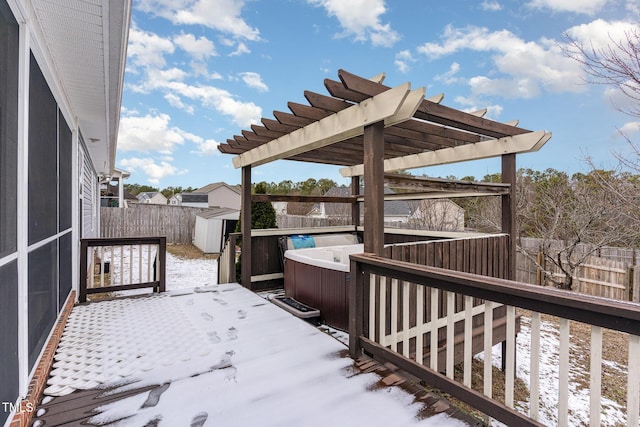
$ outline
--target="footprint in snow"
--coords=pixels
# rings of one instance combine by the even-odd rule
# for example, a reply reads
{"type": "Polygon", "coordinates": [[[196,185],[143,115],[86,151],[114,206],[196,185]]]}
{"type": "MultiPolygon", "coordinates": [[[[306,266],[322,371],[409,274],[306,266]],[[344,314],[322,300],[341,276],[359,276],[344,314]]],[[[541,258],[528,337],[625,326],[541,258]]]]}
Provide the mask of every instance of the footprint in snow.
{"type": "Polygon", "coordinates": [[[227,332],[227,336],[229,339],[230,340],[234,340],[238,338],[237,333],[237,329],[234,327],[230,327],[227,332]]]}
{"type": "Polygon", "coordinates": [[[228,303],[225,301],[217,298],[213,298],[214,301],[224,306],[226,306],[228,303]]]}
{"type": "Polygon", "coordinates": [[[235,353],[233,350],[231,350],[222,355],[219,362],[211,367],[212,370],[224,369],[232,367],[231,358],[235,353]]]}
{"type": "Polygon", "coordinates": [[[206,412],[199,412],[192,418],[191,422],[190,427],[202,427],[207,420],[208,418],[208,413],[206,412]]]}
{"type": "Polygon", "coordinates": [[[242,310],[238,310],[237,315],[238,313],[238,318],[241,319],[247,318],[246,317],[247,314],[246,311],[242,310]]]}
{"type": "Polygon", "coordinates": [[[140,409],[150,407],[154,407],[159,403],[160,397],[169,387],[171,383],[167,382],[158,387],[155,388],[150,391],[148,396],[146,400],[142,405],[140,409]]]}
{"type": "Polygon", "coordinates": [[[204,320],[209,321],[213,321],[213,316],[208,313],[204,312],[200,314],[202,315],[201,316],[204,320]]]}
{"type": "Polygon", "coordinates": [[[189,299],[186,303],[187,306],[190,306],[194,304],[194,300],[193,299],[189,299]]]}
{"type": "Polygon", "coordinates": [[[212,343],[217,343],[221,341],[220,337],[218,336],[216,331],[210,331],[212,332],[208,332],[208,334],[209,338],[212,343]]]}

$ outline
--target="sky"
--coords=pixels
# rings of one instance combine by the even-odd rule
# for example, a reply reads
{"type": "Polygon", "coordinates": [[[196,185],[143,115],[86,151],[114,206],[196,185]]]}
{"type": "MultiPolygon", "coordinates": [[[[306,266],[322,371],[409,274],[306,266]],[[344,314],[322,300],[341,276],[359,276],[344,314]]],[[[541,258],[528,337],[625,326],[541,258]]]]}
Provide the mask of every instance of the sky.
{"type": "MultiPolygon", "coordinates": [[[[590,170],[585,158],[590,157],[599,168],[613,169],[618,165],[612,152],[624,153],[629,147],[620,130],[633,140],[640,138],[640,121],[618,111],[628,100],[607,86],[588,84],[580,64],[562,53],[569,38],[599,48],[621,38],[629,29],[640,29],[640,2],[636,0],[493,0],[475,1],[395,0],[133,0],[116,165],[132,174],[127,182],[161,187],[200,187],[213,182],[241,183],[240,170],[233,167],[232,156],[220,153],[216,147],[264,117],[273,119],[273,111],[286,111],[288,101],[307,104],[302,93],[306,90],[327,94],[322,81],[327,78],[336,80],[339,68],[368,78],[386,72],[385,85],[393,87],[409,81],[413,89],[424,86],[428,97],[444,92],[443,105],[466,111],[488,108],[487,118],[503,122],[518,120],[524,129],[552,131],[553,137],[540,151],[517,156],[517,167],[538,170],[553,168],[571,174],[590,170]]],[[[275,182],[327,178],[346,185],[337,167],[281,160],[252,169],[252,182],[275,182]]],[[[412,170],[412,174],[439,177],[483,176],[501,171],[499,158],[412,170]]]]}

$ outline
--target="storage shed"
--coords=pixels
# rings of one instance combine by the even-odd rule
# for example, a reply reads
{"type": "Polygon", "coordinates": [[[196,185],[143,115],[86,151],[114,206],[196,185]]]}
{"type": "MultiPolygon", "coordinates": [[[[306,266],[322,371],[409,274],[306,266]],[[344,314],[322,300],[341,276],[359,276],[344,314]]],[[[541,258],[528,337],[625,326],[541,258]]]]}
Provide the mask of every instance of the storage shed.
{"type": "Polygon", "coordinates": [[[239,210],[228,208],[221,208],[217,207],[208,209],[196,215],[195,229],[193,235],[193,244],[198,248],[205,253],[217,253],[221,252],[229,233],[233,232],[239,219],[239,210]]]}

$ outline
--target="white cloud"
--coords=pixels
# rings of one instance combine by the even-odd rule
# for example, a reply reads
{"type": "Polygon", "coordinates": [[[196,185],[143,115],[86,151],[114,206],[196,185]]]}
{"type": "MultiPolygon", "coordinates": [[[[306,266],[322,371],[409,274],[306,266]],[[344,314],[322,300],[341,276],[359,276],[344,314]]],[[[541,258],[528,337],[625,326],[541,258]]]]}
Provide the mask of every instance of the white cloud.
{"type": "Polygon", "coordinates": [[[185,104],[180,97],[172,93],[167,93],[164,97],[171,106],[185,111],[190,114],[194,114],[195,110],[193,106],[185,104]]]}
{"type": "Polygon", "coordinates": [[[490,32],[487,28],[471,26],[463,28],[456,28],[446,26],[441,44],[429,42],[418,47],[418,52],[434,59],[466,50],[489,53],[496,68],[492,73],[498,77],[476,76],[470,79],[469,83],[476,94],[498,95],[508,97],[520,97],[529,98],[538,95],[543,89],[552,93],[579,92],[586,89],[581,83],[582,70],[577,62],[565,56],[559,44],[553,40],[543,39],[537,42],[523,40],[507,30],[490,32]]]}
{"type": "Polygon", "coordinates": [[[148,114],[144,116],[126,116],[121,118],[120,122],[118,138],[118,150],[124,152],[130,151],[147,152],[159,152],[165,154],[169,154],[173,152],[176,145],[180,145],[184,143],[184,138],[179,129],[169,127],[170,115],[159,113],[154,115],[148,114]]]}
{"type": "Polygon", "coordinates": [[[148,176],[148,182],[157,185],[164,178],[170,176],[186,174],[189,169],[179,169],[165,160],[161,160],[158,164],[153,158],[130,158],[126,159],[123,159],[118,162],[119,166],[132,172],[140,170],[148,176]]]}
{"type": "Polygon", "coordinates": [[[203,36],[197,38],[192,34],[181,34],[174,37],[174,43],[179,47],[185,51],[195,59],[200,61],[204,61],[209,57],[216,55],[215,47],[212,41],[203,36]]]}
{"type": "Polygon", "coordinates": [[[307,0],[311,5],[323,7],[329,15],[337,18],[340,24],[343,29],[343,33],[338,36],[353,36],[356,41],[365,41],[370,40],[374,46],[392,46],[400,39],[400,35],[387,24],[381,23],[381,16],[387,12],[384,0],[354,0],[347,2],[343,0],[307,0]]]}
{"type": "Polygon", "coordinates": [[[455,98],[455,101],[459,104],[463,106],[463,111],[472,112],[480,110],[486,108],[487,110],[485,117],[495,120],[501,115],[503,111],[503,107],[499,104],[493,105],[487,105],[476,99],[472,97],[464,97],[460,96],[455,98]]]}
{"type": "Polygon", "coordinates": [[[169,82],[161,88],[165,90],[180,96],[201,102],[204,106],[213,108],[223,114],[230,116],[235,123],[242,127],[246,127],[259,122],[262,115],[262,109],[252,102],[242,102],[235,99],[232,94],[225,90],[211,86],[201,85],[190,85],[183,82],[169,82]]]}
{"type": "Polygon", "coordinates": [[[613,45],[611,43],[626,40],[627,34],[631,31],[640,31],[640,25],[631,22],[621,21],[608,21],[601,19],[597,19],[589,23],[575,26],[567,30],[566,34],[574,41],[588,47],[592,46],[596,49],[600,49],[613,45]]]}
{"type": "Polygon", "coordinates": [[[628,122],[623,125],[623,126],[619,128],[619,133],[625,136],[626,137],[631,137],[631,135],[640,133],[640,121],[631,121],[633,122],[628,122]]]}
{"type": "Polygon", "coordinates": [[[237,38],[255,41],[260,40],[259,30],[250,26],[242,17],[241,13],[245,2],[241,0],[139,0],[136,5],[137,8],[147,13],[162,17],[178,25],[202,25],[237,38]]]}
{"type": "Polygon", "coordinates": [[[269,89],[267,85],[262,81],[260,74],[253,72],[245,72],[241,73],[241,77],[245,84],[250,87],[255,89],[261,92],[267,92],[269,89]]]}
{"type": "Polygon", "coordinates": [[[450,67],[448,71],[442,74],[434,76],[434,81],[442,81],[447,84],[457,83],[460,79],[456,76],[460,69],[460,64],[456,62],[453,62],[450,67]]]}
{"type": "Polygon", "coordinates": [[[397,69],[402,73],[407,73],[410,69],[410,64],[415,62],[416,60],[412,55],[409,50],[404,50],[397,53],[395,57],[394,63],[397,69]]]}
{"type": "Polygon", "coordinates": [[[550,10],[554,12],[566,12],[593,15],[603,9],[611,0],[533,0],[527,4],[533,8],[550,10]]]}
{"type": "Polygon", "coordinates": [[[480,5],[483,10],[488,11],[498,11],[502,10],[502,6],[498,1],[494,0],[485,0],[480,5]]]}
{"type": "Polygon", "coordinates": [[[238,43],[236,48],[233,52],[228,55],[230,56],[239,56],[241,55],[250,53],[251,51],[245,43],[239,42],[241,43],[238,43]]]}
{"type": "Polygon", "coordinates": [[[170,54],[174,52],[174,46],[170,39],[161,37],[156,34],[150,32],[139,30],[133,26],[130,30],[128,48],[127,52],[128,58],[128,64],[137,67],[162,67],[166,65],[165,54],[170,54]]]}

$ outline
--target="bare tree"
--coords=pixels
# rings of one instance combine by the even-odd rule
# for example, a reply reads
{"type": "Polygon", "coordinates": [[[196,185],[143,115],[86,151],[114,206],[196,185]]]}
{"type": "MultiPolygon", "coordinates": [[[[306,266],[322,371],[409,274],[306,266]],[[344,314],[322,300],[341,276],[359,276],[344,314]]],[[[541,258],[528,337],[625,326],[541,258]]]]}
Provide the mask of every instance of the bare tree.
{"type": "Polygon", "coordinates": [[[459,206],[450,200],[446,199],[428,199],[413,203],[415,209],[412,217],[410,223],[418,228],[423,229],[437,231],[464,231],[464,210],[459,206]]]}
{"type": "Polygon", "coordinates": [[[628,235],[628,228],[618,199],[599,184],[595,172],[586,175],[576,174],[570,178],[566,173],[549,169],[544,172],[525,171],[522,175],[521,184],[529,196],[519,212],[522,235],[541,239],[540,250],[543,256],[541,260],[533,253],[523,250],[522,253],[534,262],[544,271],[547,279],[557,288],[573,290],[573,279],[578,268],[585,263],[586,259],[605,246],[619,245],[628,235]]]}

